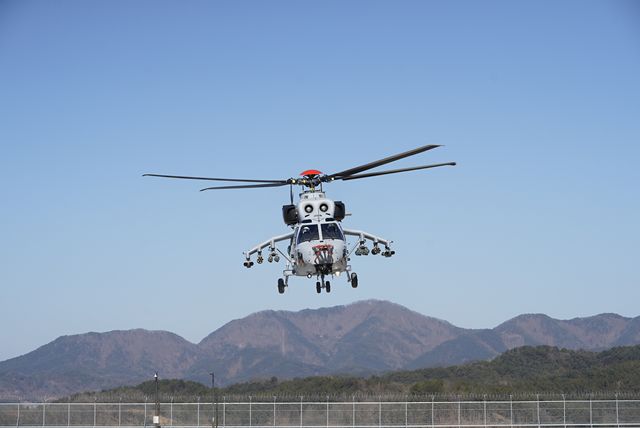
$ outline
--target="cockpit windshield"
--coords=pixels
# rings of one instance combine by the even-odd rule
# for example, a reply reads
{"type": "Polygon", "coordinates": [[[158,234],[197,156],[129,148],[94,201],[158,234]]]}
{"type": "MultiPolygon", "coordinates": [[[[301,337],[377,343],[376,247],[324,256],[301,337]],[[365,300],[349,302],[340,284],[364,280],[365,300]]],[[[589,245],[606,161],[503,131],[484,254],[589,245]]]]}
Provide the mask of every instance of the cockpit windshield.
{"type": "Polygon", "coordinates": [[[318,226],[314,224],[308,225],[302,225],[298,234],[297,243],[299,244],[303,242],[306,242],[314,240],[319,240],[319,233],[318,226]]]}
{"type": "Polygon", "coordinates": [[[320,225],[321,227],[323,240],[332,239],[344,240],[343,234],[340,228],[337,223],[325,223],[320,225]]]}

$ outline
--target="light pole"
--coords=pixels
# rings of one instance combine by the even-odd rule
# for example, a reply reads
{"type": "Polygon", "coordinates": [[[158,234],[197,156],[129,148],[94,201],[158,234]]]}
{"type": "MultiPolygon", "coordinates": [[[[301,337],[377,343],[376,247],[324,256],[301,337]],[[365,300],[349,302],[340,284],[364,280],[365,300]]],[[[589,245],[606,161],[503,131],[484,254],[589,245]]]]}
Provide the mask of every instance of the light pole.
{"type": "Polygon", "coordinates": [[[155,413],[153,419],[153,423],[156,428],[160,428],[161,427],[160,422],[160,405],[159,400],[158,379],[158,373],[156,372],[154,376],[155,384],[155,413]]]}
{"type": "Polygon", "coordinates": [[[211,376],[211,383],[212,401],[212,405],[213,409],[212,414],[212,428],[217,428],[218,424],[218,409],[215,390],[215,375],[214,371],[212,371],[208,374],[211,376]]]}

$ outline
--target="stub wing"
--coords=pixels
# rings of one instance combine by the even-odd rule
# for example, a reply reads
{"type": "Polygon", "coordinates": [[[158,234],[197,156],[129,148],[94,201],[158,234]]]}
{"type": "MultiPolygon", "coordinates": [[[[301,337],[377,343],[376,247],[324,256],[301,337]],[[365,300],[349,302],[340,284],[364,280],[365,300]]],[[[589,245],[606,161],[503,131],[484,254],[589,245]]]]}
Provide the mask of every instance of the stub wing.
{"type": "Polygon", "coordinates": [[[270,251],[275,251],[276,248],[274,243],[278,242],[292,239],[294,234],[295,233],[291,232],[286,234],[273,237],[259,244],[247,251],[243,253],[247,261],[253,253],[261,252],[264,248],[269,247],[270,251]]]}
{"type": "Polygon", "coordinates": [[[374,244],[381,243],[388,247],[393,242],[385,239],[360,230],[343,229],[343,231],[346,235],[355,236],[359,237],[360,241],[363,242],[367,239],[371,240],[374,244]]]}
{"type": "Polygon", "coordinates": [[[395,254],[395,251],[391,250],[390,246],[393,241],[388,240],[363,231],[357,230],[343,229],[344,235],[354,236],[358,237],[359,241],[351,251],[355,250],[355,255],[367,255],[369,251],[365,244],[367,239],[373,242],[373,248],[371,251],[372,254],[381,254],[386,257],[390,257],[395,254]],[[378,247],[381,242],[385,247],[384,252],[378,247]]]}

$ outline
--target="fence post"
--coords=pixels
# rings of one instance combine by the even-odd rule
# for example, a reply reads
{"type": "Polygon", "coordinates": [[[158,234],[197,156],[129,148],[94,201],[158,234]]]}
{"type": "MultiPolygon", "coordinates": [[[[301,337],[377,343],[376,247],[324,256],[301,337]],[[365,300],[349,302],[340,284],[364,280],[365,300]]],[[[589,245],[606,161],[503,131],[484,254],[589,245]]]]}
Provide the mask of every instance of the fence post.
{"type": "Polygon", "coordinates": [[[223,396],[223,427],[226,427],[226,396],[223,396]]]}
{"type": "Polygon", "coordinates": [[[327,428],[328,428],[329,424],[329,397],[327,394],[326,399],[326,424],[327,428]]]}
{"type": "Polygon", "coordinates": [[[121,424],[121,411],[122,399],[123,398],[119,397],[118,414],[118,425],[120,428],[121,424]]]}
{"type": "Polygon", "coordinates": [[[303,422],[303,398],[304,397],[300,396],[300,428],[302,428],[303,422]]]}
{"type": "Polygon", "coordinates": [[[198,397],[197,402],[197,427],[201,426],[200,425],[200,397],[198,397]]]}
{"type": "Polygon", "coordinates": [[[252,398],[253,397],[249,396],[249,426],[252,426],[252,398]]]}
{"type": "Polygon", "coordinates": [[[461,424],[461,404],[460,397],[458,397],[458,428],[460,428],[461,424]]]}
{"type": "Polygon", "coordinates": [[[409,427],[408,426],[408,398],[405,398],[405,428],[409,427]]]}
{"type": "Polygon", "coordinates": [[[431,427],[433,428],[434,426],[434,397],[432,394],[431,409],[431,427]]]}
{"type": "Polygon", "coordinates": [[[566,403],[565,394],[562,394],[563,400],[563,422],[564,428],[568,427],[567,426],[566,421],[566,403]]]}
{"type": "Polygon", "coordinates": [[[355,396],[352,396],[352,427],[355,427],[355,396]]]}
{"type": "Polygon", "coordinates": [[[616,404],[616,422],[617,428],[619,428],[620,427],[619,418],[618,394],[617,392],[615,396],[616,404]]]}
{"type": "Polygon", "coordinates": [[[540,428],[540,405],[539,394],[537,394],[537,422],[538,428],[540,428]]]}
{"type": "Polygon", "coordinates": [[[379,397],[379,427],[381,427],[381,397],[379,397]]]}
{"type": "Polygon", "coordinates": [[[513,428],[513,406],[512,395],[510,395],[510,424],[511,428],[513,428]]]}
{"type": "Polygon", "coordinates": [[[170,426],[173,427],[173,401],[174,399],[172,395],[171,399],[170,408],[170,426]]]}
{"type": "Polygon", "coordinates": [[[17,416],[16,423],[16,427],[19,427],[20,423],[20,402],[18,402],[17,416]]]}
{"type": "Polygon", "coordinates": [[[486,393],[483,397],[483,407],[484,423],[484,427],[488,426],[487,425],[487,408],[486,397],[486,393]]]}
{"type": "Polygon", "coordinates": [[[273,399],[274,399],[273,404],[273,425],[275,428],[276,424],[276,397],[274,394],[273,399]]]}
{"type": "Polygon", "coordinates": [[[591,395],[589,401],[590,419],[590,427],[593,428],[593,421],[592,404],[592,399],[591,395]]]}
{"type": "Polygon", "coordinates": [[[93,427],[95,428],[96,424],[96,420],[97,406],[97,396],[95,399],[94,397],[93,415],[93,427]]]}
{"type": "Polygon", "coordinates": [[[70,427],[70,413],[71,405],[72,404],[68,403],[67,408],[67,427],[70,427]]]}
{"type": "Polygon", "coordinates": [[[147,398],[145,395],[144,412],[144,417],[143,426],[146,427],[147,415],[147,398]]]}

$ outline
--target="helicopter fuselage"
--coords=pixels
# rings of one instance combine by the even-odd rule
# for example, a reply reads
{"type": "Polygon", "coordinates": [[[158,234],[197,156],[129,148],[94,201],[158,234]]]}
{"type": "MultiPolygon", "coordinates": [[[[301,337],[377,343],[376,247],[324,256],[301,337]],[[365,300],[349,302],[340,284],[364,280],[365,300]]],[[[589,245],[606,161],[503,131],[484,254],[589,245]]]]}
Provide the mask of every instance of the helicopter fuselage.
{"type": "Polygon", "coordinates": [[[345,271],[347,267],[347,252],[346,241],[339,220],[344,218],[344,205],[327,198],[323,192],[313,192],[300,193],[300,201],[296,206],[297,220],[292,237],[289,254],[292,265],[292,273],[297,276],[322,275],[338,274],[345,271]]]}
{"type": "MultiPolygon", "coordinates": [[[[372,254],[382,253],[379,244],[385,245],[384,256],[389,257],[395,252],[390,250],[390,241],[362,231],[343,229],[341,222],[346,216],[344,203],[326,198],[324,192],[313,189],[300,194],[300,202],[296,205],[283,205],[283,221],[294,230],[287,234],[274,237],[254,247],[245,253],[245,267],[254,266],[250,256],[256,253],[259,265],[264,261],[262,250],[268,248],[268,262],[279,261],[279,252],[288,260],[284,272],[283,287],[287,285],[289,276],[317,277],[317,289],[328,287],[328,280],[325,284],[325,276],[338,276],[344,272],[350,273],[351,267],[348,263],[351,252],[355,251],[355,255],[368,255],[370,250],[364,245],[367,239],[373,242],[372,254]],[[349,251],[346,235],[358,236],[358,243],[349,251]],[[286,254],[277,249],[276,242],[289,241],[288,250],[286,254]]],[[[357,277],[352,273],[346,276],[353,287],[357,286],[357,277]]]]}
{"type": "Polygon", "coordinates": [[[325,222],[323,223],[307,223],[302,225],[294,231],[295,244],[291,246],[290,256],[292,263],[292,274],[297,276],[322,275],[331,275],[346,271],[347,267],[347,258],[348,254],[346,242],[340,225],[336,222],[325,222]],[[324,236],[330,228],[335,231],[333,233],[342,235],[342,237],[332,236],[324,236]],[[304,240],[310,235],[317,236],[318,232],[321,234],[315,239],[304,240]]]}

